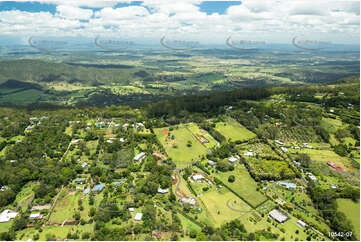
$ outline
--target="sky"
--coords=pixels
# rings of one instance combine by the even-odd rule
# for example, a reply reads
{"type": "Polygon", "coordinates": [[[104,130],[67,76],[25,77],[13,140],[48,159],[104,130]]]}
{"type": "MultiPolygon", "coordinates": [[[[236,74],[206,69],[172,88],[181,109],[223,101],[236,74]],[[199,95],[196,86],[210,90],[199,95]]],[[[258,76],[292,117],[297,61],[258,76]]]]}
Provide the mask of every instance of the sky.
{"type": "Polygon", "coordinates": [[[269,43],[289,43],[294,38],[346,44],[359,44],[360,28],[360,2],[347,0],[342,1],[322,0],[254,0],[232,1],[212,1],[190,0],[177,1],[163,0],[130,1],[76,0],[66,0],[4,1],[0,0],[0,41],[8,41],[26,44],[31,36],[39,38],[59,38],[64,37],[93,39],[99,36],[104,39],[129,41],[142,43],[159,41],[163,36],[169,40],[196,42],[202,45],[224,43],[226,39],[231,38],[234,44],[240,41],[257,41],[269,43]]]}

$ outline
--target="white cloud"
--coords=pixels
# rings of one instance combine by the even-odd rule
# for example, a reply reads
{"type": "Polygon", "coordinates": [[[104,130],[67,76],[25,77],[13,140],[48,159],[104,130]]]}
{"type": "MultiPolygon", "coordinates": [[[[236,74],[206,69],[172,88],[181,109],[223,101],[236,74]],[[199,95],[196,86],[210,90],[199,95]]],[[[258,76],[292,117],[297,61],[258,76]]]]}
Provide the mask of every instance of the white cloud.
{"type": "Polygon", "coordinates": [[[90,9],[84,9],[77,7],[65,5],[59,5],[56,7],[57,13],[57,15],[64,18],[73,19],[79,19],[86,20],[90,18],[93,14],[93,11],[90,9]]]}
{"type": "Polygon", "coordinates": [[[56,13],[44,12],[29,12],[16,10],[8,11],[0,11],[0,33],[10,35],[43,35],[65,36],[74,35],[93,37],[97,35],[112,36],[119,36],[124,35],[134,38],[159,38],[165,34],[176,36],[180,38],[199,38],[204,42],[221,41],[231,34],[240,34],[244,31],[248,33],[262,31],[267,34],[267,38],[271,38],[283,42],[288,41],[290,35],[298,32],[329,33],[344,33],[344,39],[348,40],[350,35],[357,36],[358,42],[359,28],[359,2],[306,1],[244,0],[242,4],[229,7],[224,14],[215,13],[207,14],[201,11],[199,6],[200,0],[188,0],[180,2],[175,2],[156,0],[147,0],[139,6],[114,7],[117,2],[129,2],[127,1],[80,1],[40,0],[40,2],[51,2],[57,4],[56,13]],[[82,6],[93,7],[100,7],[100,10],[83,9],[82,6]]]}

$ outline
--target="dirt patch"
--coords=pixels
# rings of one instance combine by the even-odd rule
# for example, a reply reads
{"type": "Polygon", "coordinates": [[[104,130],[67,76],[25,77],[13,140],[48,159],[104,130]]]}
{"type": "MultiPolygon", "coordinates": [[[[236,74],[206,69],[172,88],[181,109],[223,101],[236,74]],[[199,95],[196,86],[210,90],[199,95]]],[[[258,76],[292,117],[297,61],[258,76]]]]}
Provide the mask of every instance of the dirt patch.
{"type": "Polygon", "coordinates": [[[170,130],[165,129],[162,131],[164,135],[168,135],[169,131],[170,130]]]}

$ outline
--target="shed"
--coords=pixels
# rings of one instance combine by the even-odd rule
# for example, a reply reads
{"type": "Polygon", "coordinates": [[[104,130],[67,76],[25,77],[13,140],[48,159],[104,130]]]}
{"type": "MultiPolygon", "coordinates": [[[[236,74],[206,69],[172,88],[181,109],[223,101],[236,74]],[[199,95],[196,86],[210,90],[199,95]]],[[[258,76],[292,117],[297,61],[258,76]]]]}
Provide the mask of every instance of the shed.
{"type": "Polygon", "coordinates": [[[273,209],[269,214],[269,216],[279,223],[283,223],[289,219],[289,218],[286,214],[281,211],[277,209],[273,209]]]}
{"type": "Polygon", "coordinates": [[[143,214],[141,213],[137,213],[134,218],[135,221],[141,221],[142,219],[143,214]]]}

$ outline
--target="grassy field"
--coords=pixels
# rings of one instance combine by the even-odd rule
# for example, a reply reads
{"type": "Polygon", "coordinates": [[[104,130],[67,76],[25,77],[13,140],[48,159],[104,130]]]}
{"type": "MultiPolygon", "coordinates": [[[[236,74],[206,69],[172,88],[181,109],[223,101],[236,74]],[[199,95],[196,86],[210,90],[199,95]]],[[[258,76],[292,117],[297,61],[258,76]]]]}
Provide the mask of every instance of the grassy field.
{"type": "Polygon", "coordinates": [[[203,202],[207,208],[207,209],[213,218],[217,227],[229,221],[237,218],[251,211],[253,209],[243,201],[236,196],[234,194],[227,190],[224,192],[220,193],[216,190],[212,190],[203,194],[200,198],[203,202]],[[231,208],[236,209],[232,210],[231,208]]]}
{"type": "Polygon", "coordinates": [[[8,231],[12,224],[12,221],[5,223],[0,223],[0,233],[7,232],[8,232],[8,231]]]}
{"type": "Polygon", "coordinates": [[[49,222],[56,223],[61,223],[65,220],[72,220],[75,213],[78,209],[78,201],[80,198],[82,194],[79,192],[70,192],[65,195],[62,199],[58,200],[58,201],[53,211],[49,220],[49,222]]]}
{"type": "Polygon", "coordinates": [[[181,221],[182,226],[185,231],[193,231],[191,230],[198,232],[200,232],[202,230],[201,227],[200,227],[196,224],[192,222],[192,221],[185,217],[180,213],[177,214],[177,215],[181,221]]]}
{"type": "Polygon", "coordinates": [[[243,127],[243,126],[234,120],[229,118],[227,122],[220,122],[216,123],[216,125],[215,130],[216,130],[224,136],[227,140],[231,138],[231,141],[245,141],[256,137],[256,134],[243,127]]]}
{"type": "Polygon", "coordinates": [[[321,127],[325,128],[328,132],[333,133],[335,133],[339,127],[340,128],[342,125],[342,121],[337,119],[327,118],[322,118],[321,122],[320,123],[321,127]]]}
{"type": "Polygon", "coordinates": [[[338,210],[345,214],[348,219],[350,220],[354,227],[354,231],[356,234],[356,236],[359,240],[360,238],[360,202],[353,202],[352,200],[348,199],[337,199],[336,203],[337,201],[338,210]]]}
{"type": "Polygon", "coordinates": [[[159,141],[161,142],[169,156],[175,163],[179,167],[184,167],[193,161],[195,161],[207,153],[207,148],[202,145],[186,127],[181,125],[179,126],[174,126],[170,132],[170,128],[159,128],[154,130],[155,133],[159,141]],[[191,146],[189,148],[187,145],[188,142],[191,142],[191,146]],[[173,136],[173,139],[170,137],[173,136]]]}
{"type": "Polygon", "coordinates": [[[249,174],[247,170],[244,169],[244,165],[238,167],[233,171],[223,172],[219,172],[217,175],[218,178],[248,202],[253,206],[256,206],[266,200],[267,198],[262,194],[256,190],[257,186],[257,184],[249,174]],[[228,178],[230,175],[234,175],[236,177],[235,182],[231,183],[228,182],[228,178]]]}
{"type": "Polygon", "coordinates": [[[33,188],[38,184],[36,183],[32,183],[25,185],[19,193],[18,193],[14,202],[14,205],[21,207],[22,211],[25,211],[27,207],[26,204],[28,199],[32,199],[30,198],[34,196],[33,188]]]}
{"type": "Polygon", "coordinates": [[[11,102],[17,104],[21,104],[28,103],[26,104],[32,103],[37,101],[43,93],[41,91],[33,89],[28,89],[30,90],[25,90],[20,92],[14,93],[9,94],[1,98],[0,97],[0,102],[3,101],[11,102]]]}
{"type": "Polygon", "coordinates": [[[299,152],[300,153],[304,153],[308,154],[313,161],[321,162],[325,164],[329,161],[330,161],[344,168],[348,168],[352,167],[349,160],[347,158],[339,156],[339,155],[334,152],[330,150],[323,150],[309,149],[305,149],[299,150],[289,149],[290,153],[295,153],[299,152]]]}
{"type": "Polygon", "coordinates": [[[209,150],[217,145],[217,142],[206,130],[200,129],[198,125],[193,123],[191,124],[187,124],[186,127],[192,132],[194,136],[199,137],[199,138],[202,137],[208,140],[210,142],[206,143],[203,143],[209,150]]]}

